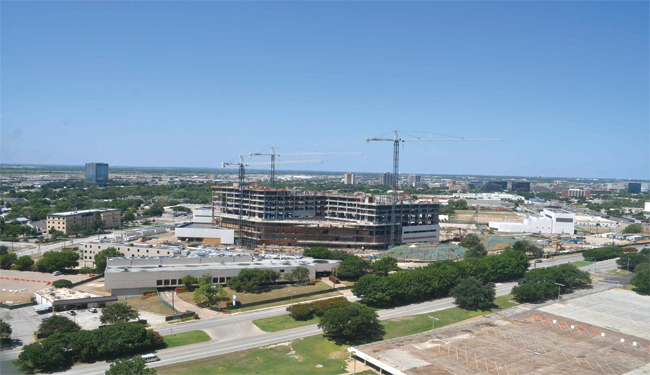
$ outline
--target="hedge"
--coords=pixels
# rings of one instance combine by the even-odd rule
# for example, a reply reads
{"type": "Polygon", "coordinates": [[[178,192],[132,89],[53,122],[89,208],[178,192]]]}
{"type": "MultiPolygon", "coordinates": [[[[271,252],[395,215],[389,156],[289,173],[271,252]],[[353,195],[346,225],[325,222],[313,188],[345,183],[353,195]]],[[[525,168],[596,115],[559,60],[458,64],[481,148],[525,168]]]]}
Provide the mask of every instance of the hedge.
{"type": "MultiPolygon", "coordinates": [[[[337,297],[333,298],[330,298],[309,303],[304,303],[293,305],[293,318],[296,320],[308,320],[314,315],[319,316],[323,316],[325,312],[331,309],[345,306],[351,303],[344,297],[337,297]]],[[[291,306],[285,310],[291,311],[291,306]]]]}
{"type": "Polygon", "coordinates": [[[585,260],[592,260],[599,261],[606,260],[619,257],[624,254],[624,248],[617,246],[610,246],[608,247],[596,248],[588,250],[582,253],[585,260]]]}

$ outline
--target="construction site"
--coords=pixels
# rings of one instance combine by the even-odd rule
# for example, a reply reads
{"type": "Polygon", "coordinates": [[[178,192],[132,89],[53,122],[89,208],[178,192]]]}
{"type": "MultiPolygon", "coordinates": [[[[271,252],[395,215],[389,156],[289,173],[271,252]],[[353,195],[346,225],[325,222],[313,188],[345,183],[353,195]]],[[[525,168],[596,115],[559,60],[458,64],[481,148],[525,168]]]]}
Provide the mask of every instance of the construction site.
{"type": "Polygon", "coordinates": [[[650,314],[647,308],[650,297],[619,289],[613,289],[538,308],[528,305],[512,315],[500,315],[469,323],[461,324],[424,333],[350,348],[350,352],[355,359],[373,367],[381,373],[394,375],[445,374],[469,375],[474,374],[521,375],[530,373],[555,375],[590,374],[647,374],[650,369],[650,314]]]}
{"type": "Polygon", "coordinates": [[[380,250],[388,248],[392,240],[391,217],[395,211],[398,221],[397,242],[411,243],[416,242],[439,242],[439,224],[438,220],[439,204],[431,201],[409,200],[400,200],[393,205],[393,196],[375,196],[367,194],[351,195],[339,195],[310,192],[295,192],[291,190],[259,187],[247,187],[213,186],[213,223],[216,227],[234,229],[236,237],[245,245],[250,247],[274,245],[283,246],[299,246],[303,247],[322,246],[333,248],[353,248],[367,250],[380,250]]]}

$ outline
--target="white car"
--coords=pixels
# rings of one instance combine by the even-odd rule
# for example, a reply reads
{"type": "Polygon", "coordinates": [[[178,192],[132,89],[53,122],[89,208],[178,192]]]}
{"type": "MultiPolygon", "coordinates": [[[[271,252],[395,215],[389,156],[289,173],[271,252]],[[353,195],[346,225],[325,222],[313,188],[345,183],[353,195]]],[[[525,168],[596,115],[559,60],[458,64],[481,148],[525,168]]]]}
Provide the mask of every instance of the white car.
{"type": "Polygon", "coordinates": [[[89,308],[88,311],[92,313],[97,313],[97,309],[95,308],[89,308]]]}
{"type": "Polygon", "coordinates": [[[53,276],[58,276],[62,274],[62,272],[60,271],[55,271],[54,273],[53,271],[53,276]]]}

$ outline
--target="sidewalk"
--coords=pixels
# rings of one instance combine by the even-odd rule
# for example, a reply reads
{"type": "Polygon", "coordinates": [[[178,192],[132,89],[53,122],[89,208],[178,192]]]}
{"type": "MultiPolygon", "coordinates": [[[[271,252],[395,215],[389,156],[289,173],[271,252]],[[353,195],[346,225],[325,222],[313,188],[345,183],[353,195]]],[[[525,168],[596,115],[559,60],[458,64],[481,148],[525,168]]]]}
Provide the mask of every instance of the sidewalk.
{"type": "MultiPolygon", "coordinates": [[[[175,296],[173,300],[173,304],[176,309],[180,312],[188,311],[193,311],[198,314],[201,319],[211,319],[220,317],[225,315],[219,312],[214,311],[209,309],[201,308],[195,305],[186,302],[177,296],[175,296]]],[[[159,292],[159,297],[171,305],[172,305],[172,291],[159,292]]]]}

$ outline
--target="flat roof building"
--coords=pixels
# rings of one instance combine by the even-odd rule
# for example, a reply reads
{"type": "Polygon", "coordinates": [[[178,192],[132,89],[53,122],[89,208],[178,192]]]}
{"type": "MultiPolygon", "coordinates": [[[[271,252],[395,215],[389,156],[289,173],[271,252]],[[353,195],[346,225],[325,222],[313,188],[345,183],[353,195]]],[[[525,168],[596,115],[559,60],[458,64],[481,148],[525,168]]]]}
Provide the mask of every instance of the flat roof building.
{"type": "Polygon", "coordinates": [[[348,184],[352,185],[355,184],[355,174],[353,173],[345,173],[344,178],[344,184],[348,184]]]}
{"type": "Polygon", "coordinates": [[[108,179],[108,175],[109,165],[105,163],[86,163],[85,166],[86,171],[85,178],[87,182],[107,182],[109,178],[108,179]]]}
{"type": "Polygon", "coordinates": [[[100,220],[105,222],[107,228],[116,228],[120,226],[121,222],[121,210],[117,209],[103,208],[101,209],[94,209],[54,213],[48,214],[47,219],[46,228],[48,232],[55,230],[68,234],[76,230],[80,231],[91,227],[93,221],[100,220]]]}
{"type": "Polygon", "coordinates": [[[108,258],[105,273],[105,289],[110,290],[112,295],[133,295],[138,294],[145,290],[160,288],[171,288],[183,285],[181,279],[189,274],[199,279],[206,273],[211,274],[213,284],[224,284],[230,279],[239,275],[240,271],[246,269],[270,269],[280,272],[282,279],[294,269],[298,267],[304,267],[308,269],[310,279],[327,275],[341,262],[336,260],[325,260],[309,258],[299,258],[271,259],[253,258],[251,254],[243,253],[239,254],[223,254],[223,256],[174,258],[155,257],[151,258],[108,258]]]}
{"type": "Polygon", "coordinates": [[[94,267],[94,256],[102,251],[111,247],[115,248],[117,251],[123,254],[125,258],[144,258],[154,256],[180,256],[183,249],[183,246],[169,246],[146,244],[124,243],[99,241],[95,242],[84,243],[82,248],[80,250],[80,265],[83,261],[83,266],[94,267]]]}
{"type": "Polygon", "coordinates": [[[574,234],[575,221],[575,214],[569,211],[555,208],[545,208],[540,215],[532,214],[525,219],[523,223],[507,222],[499,222],[493,221],[489,222],[489,227],[500,232],[540,233],[541,234],[574,234]]]}
{"type": "Polygon", "coordinates": [[[484,186],[486,192],[502,192],[506,190],[507,190],[508,181],[488,181],[484,186]]]}

